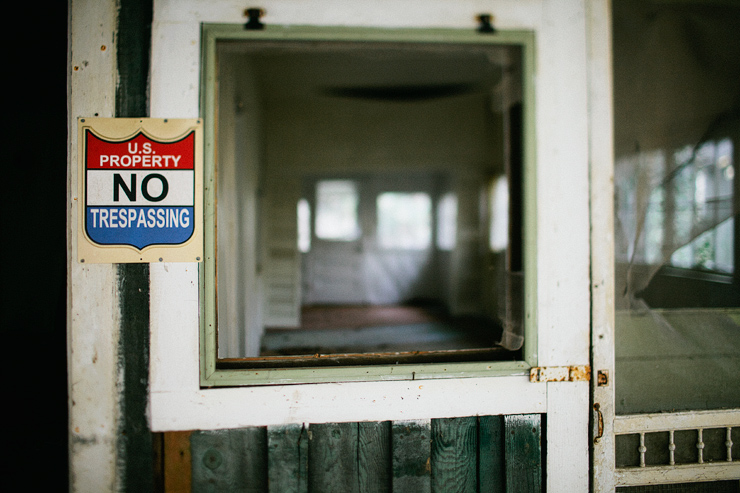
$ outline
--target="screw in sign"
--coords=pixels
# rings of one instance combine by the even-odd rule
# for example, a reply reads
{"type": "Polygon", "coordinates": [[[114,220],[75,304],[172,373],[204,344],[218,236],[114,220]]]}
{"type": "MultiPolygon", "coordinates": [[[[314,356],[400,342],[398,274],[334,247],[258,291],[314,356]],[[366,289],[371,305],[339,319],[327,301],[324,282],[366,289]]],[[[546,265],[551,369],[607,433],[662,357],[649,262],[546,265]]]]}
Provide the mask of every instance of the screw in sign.
{"type": "MultiPolygon", "coordinates": [[[[155,138],[140,128],[123,138],[112,137],[98,131],[91,124],[80,128],[84,168],[84,218],[81,225],[86,240],[95,247],[118,247],[129,250],[128,261],[162,261],[164,255],[171,261],[173,247],[186,245],[198,235],[200,222],[196,214],[197,156],[196,152],[199,128],[190,128],[173,139],[155,138]],[[159,251],[152,255],[142,255],[143,250],[166,248],[165,253],[159,251]]],[[[200,260],[201,255],[197,254],[187,260],[200,260]]],[[[165,128],[170,133],[175,124],[165,128]]],[[[86,119],[88,124],[99,119],[86,119]]],[[[143,123],[148,120],[135,120],[143,123]]],[[[114,261],[127,261],[119,258],[114,261]]]]}

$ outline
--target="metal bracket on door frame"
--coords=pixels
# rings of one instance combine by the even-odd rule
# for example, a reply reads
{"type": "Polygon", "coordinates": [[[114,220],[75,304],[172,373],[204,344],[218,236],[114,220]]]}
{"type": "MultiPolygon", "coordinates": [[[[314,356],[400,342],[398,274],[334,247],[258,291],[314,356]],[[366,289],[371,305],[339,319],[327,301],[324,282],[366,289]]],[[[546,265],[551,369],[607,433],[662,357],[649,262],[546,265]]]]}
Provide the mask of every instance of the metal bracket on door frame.
{"type": "Polygon", "coordinates": [[[551,382],[565,382],[590,381],[591,373],[591,368],[586,364],[581,366],[545,367],[534,367],[530,369],[530,382],[534,383],[551,382]]]}

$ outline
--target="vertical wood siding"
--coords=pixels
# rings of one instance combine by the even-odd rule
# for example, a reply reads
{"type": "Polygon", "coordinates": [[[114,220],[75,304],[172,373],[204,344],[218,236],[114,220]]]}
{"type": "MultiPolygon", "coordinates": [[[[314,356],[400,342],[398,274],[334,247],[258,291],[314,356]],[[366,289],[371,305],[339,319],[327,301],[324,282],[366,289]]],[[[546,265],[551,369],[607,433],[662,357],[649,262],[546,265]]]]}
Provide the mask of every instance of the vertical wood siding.
{"type": "MultiPolygon", "coordinates": [[[[447,493],[508,492],[541,492],[543,471],[541,415],[523,415],[450,418],[416,421],[340,423],[293,425],[210,431],[195,431],[190,434],[191,471],[178,471],[166,468],[165,475],[192,473],[191,491],[300,492],[443,492],[447,493]]],[[[170,459],[177,462],[182,450],[165,450],[165,468],[170,459]]]]}
{"type": "MultiPolygon", "coordinates": [[[[261,452],[267,456],[267,465],[268,487],[263,491],[284,491],[288,493],[297,493],[306,490],[308,454],[308,436],[306,426],[289,426],[271,427],[265,430],[268,437],[268,449],[261,452]]],[[[229,433],[229,431],[219,433],[229,433]]]]}

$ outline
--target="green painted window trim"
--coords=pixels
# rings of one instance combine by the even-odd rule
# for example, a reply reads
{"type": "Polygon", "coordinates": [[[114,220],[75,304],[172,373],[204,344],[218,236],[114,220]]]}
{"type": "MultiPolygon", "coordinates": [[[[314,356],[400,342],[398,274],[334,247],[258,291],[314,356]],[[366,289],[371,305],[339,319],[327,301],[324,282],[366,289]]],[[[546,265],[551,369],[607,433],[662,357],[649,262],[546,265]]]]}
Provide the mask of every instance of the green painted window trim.
{"type": "Polygon", "coordinates": [[[199,267],[200,307],[200,379],[202,387],[362,381],[415,380],[425,379],[524,375],[533,366],[537,366],[536,239],[537,227],[536,202],[535,90],[535,34],[530,31],[498,31],[494,34],[481,34],[472,29],[399,29],[299,26],[267,26],[262,30],[246,30],[241,24],[203,24],[201,40],[201,115],[204,120],[204,202],[205,260],[199,267]],[[478,44],[515,44],[523,47],[524,67],[523,93],[524,97],[524,243],[525,301],[523,362],[481,362],[354,366],[330,368],[240,369],[217,369],[217,363],[215,213],[215,169],[214,158],[216,99],[216,53],[217,41],[242,40],[340,41],[478,44]]]}

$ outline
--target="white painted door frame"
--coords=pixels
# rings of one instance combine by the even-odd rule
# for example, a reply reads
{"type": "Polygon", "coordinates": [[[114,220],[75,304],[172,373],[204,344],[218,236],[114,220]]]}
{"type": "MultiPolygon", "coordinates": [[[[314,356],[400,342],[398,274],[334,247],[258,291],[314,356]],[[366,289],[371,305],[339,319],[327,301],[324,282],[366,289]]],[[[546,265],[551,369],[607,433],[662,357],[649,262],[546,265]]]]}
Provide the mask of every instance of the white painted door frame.
{"type": "Polygon", "coordinates": [[[592,426],[590,439],[592,443],[592,491],[596,493],[615,492],[615,437],[614,433],[615,401],[614,379],[615,375],[614,246],[614,187],[613,180],[614,172],[611,21],[611,1],[587,2],[587,22],[589,118],[590,216],[591,232],[591,355],[592,377],[591,382],[592,396],[591,400],[592,426]]]}

